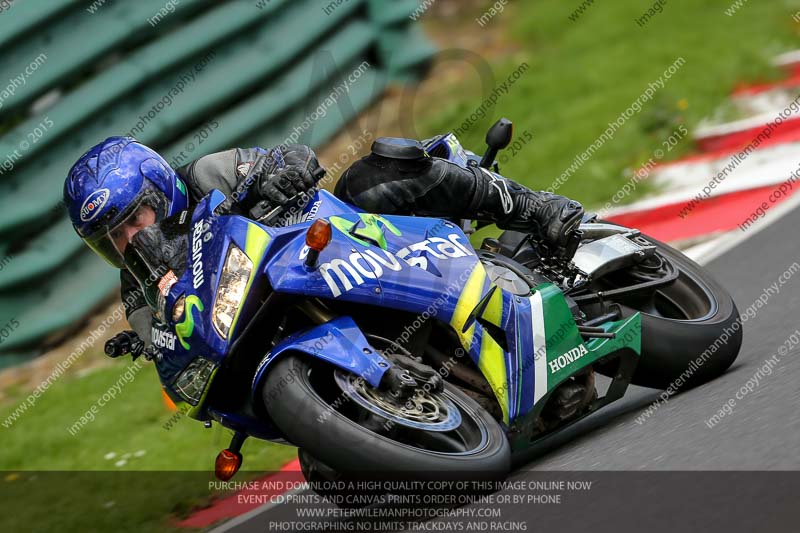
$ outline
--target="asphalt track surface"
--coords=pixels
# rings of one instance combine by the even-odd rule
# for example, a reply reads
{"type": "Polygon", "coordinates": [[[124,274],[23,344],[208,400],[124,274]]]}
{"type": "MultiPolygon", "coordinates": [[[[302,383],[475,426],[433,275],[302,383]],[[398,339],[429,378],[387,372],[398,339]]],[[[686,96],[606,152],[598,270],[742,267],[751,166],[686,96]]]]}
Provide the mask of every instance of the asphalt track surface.
{"type": "MultiPolygon", "coordinates": [[[[641,424],[636,419],[661,395],[658,390],[630,387],[625,397],[567,430],[542,450],[542,455],[517,469],[509,476],[510,481],[540,479],[543,473],[583,472],[591,478],[592,472],[611,471],[800,471],[800,365],[797,361],[800,345],[780,356],[779,349],[800,326],[800,272],[796,272],[744,326],[744,343],[737,360],[727,373],[712,382],[674,396],[641,424]],[[761,378],[758,386],[737,400],[736,395],[768,358],[778,355],[779,360],[771,375],[761,378]],[[705,423],[733,398],[736,408],[710,429],[705,423]]],[[[797,207],[705,266],[731,293],[742,313],[795,262],[800,263],[800,211],[797,207]]],[[[600,531],[616,529],[606,520],[565,515],[565,510],[517,505],[505,510],[503,520],[524,519],[538,526],[527,530],[600,531]],[[571,527],[564,528],[566,519],[571,527]]],[[[610,505],[621,518],[632,516],[624,495],[633,491],[646,491],[649,483],[672,482],[669,476],[650,479],[622,474],[618,478],[618,494],[593,492],[594,510],[607,513],[610,505]]],[[[283,506],[261,508],[222,526],[220,530],[241,532],[269,530],[270,520],[298,520],[283,506]]],[[[639,524],[648,532],[677,529],[665,523],[674,507],[653,502],[648,509],[638,509],[648,522],[639,524]]],[[[729,480],[734,484],[775,483],[768,478],[737,478],[729,480]]],[[[710,487],[705,493],[704,508],[712,504],[715,497],[724,497],[710,487]]],[[[706,517],[712,523],[727,512],[718,507],[706,517]]],[[[771,502],[749,501],[757,507],[767,508],[771,502]]],[[[730,485],[728,495],[742,488],[730,485]]],[[[798,501],[794,483],[792,501],[798,501]]],[[[796,506],[795,518],[800,518],[800,506],[796,506]]],[[[756,529],[763,531],[783,529],[770,527],[756,529]]],[[[700,530],[717,529],[707,525],[700,530]]],[[[730,505],[729,498],[719,505],[730,505]]]]}

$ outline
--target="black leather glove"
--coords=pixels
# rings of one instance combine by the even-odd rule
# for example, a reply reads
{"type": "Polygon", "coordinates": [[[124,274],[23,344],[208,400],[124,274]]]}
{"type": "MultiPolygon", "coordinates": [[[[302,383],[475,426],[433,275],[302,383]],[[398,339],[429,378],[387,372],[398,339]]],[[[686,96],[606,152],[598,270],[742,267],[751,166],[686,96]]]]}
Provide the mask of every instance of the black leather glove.
{"type": "Polygon", "coordinates": [[[135,362],[142,354],[149,361],[161,359],[162,355],[159,349],[153,345],[146,346],[144,342],[135,331],[130,330],[119,333],[105,343],[104,350],[105,354],[112,358],[116,358],[130,354],[135,362]]]}
{"type": "Polygon", "coordinates": [[[293,197],[303,192],[308,191],[314,187],[315,182],[310,171],[304,168],[298,167],[284,167],[269,175],[261,177],[258,186],[258,190],[262,199],[267,201],[274,207],[285,205],[293,197]]]}
{"type": "Polygon", "coordinates": [[[551,246],[558,248],[565,246],[569,241],[572,235],[581,223],[584,212],[582,205],[578,202],[562,196],[546,192],[527,191],[514,196],[515,209],[504,225],[507,229],[532,231],[535,229],[539,237],[551,246]]]}
{"type": "Polygon", "coordinates": [[[159,314],[164,299],[160,293],[158,282],[171,270],[176,278],[180,278],[184,272],[189,254],[189,231],[191,216],[187,213],[173,215],[161,222],[144,228],[135,234],[125,250],[124,259],[127,270],[136,278],[143,293],[144,300],[159,318],[163,319],[159,314]]]}

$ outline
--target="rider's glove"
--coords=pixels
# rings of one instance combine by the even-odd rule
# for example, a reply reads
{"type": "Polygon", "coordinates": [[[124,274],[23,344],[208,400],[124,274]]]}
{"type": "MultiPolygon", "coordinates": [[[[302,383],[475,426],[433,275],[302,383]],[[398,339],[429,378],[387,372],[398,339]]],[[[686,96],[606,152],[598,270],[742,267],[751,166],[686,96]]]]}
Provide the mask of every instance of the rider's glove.
{"type": "Polygon", "coordinates": [[[312,174],[307,169],[299,167],[284,167],[271,174],[261,177],[258,186],[259,193],[262,199],[268,201],[272,207],[282,206],[287,204],[291,198],[303,192],[311,190],[315,184],[312,174]]]}
{"type": "Polygon", "coordinates": [[[578,229],[583,217],[584,209],[579,202],[557,195],[553,195],[549,198],[543,198],[540,202],[536,214],[542,225],[541,235],[549,244],[561,247],[566,245],[574,232],[578,229]]]}
{"type": "Polygon", "coordinates": [[[142,354],[149,361],[161,359],[162,355],[159,349],[153,345],[146,346],[144,341],[138,335],[135,331],[123,331],[107,341],[104,346],[104,350],[107,356],[114,358],[130,354],[135,362],[142,354]]]}

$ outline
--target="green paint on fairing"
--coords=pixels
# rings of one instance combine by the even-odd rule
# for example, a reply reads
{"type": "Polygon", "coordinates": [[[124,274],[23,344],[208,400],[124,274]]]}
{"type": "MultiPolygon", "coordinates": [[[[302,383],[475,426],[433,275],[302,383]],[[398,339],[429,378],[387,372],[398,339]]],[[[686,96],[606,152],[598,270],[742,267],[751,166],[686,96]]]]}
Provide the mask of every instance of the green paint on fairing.
{"type": "Polygon", "coordinates": [[[546,356],[547,392],[551,391],[571,376],[600,359],[622,348],[630,348],[639,356],[641,352],[641,316],[637,313],[627,319],[602,325],[605,331],[616,333],[615,339],[594,339],[584,342],[563,293],[555,285],[547,284],[536,288],[542,296],[544,314],[545,336],[547,345],[546,356]]]}
{"type": "Polygon", "coordinates": [[[194,295],[191,295],[186,298],[185,303],[184,320],[176,325],[175,329],[179,340],[184,349],[189,350],[190,346],[186,339],[190,338],[193,333],[195,325],[195,319],[192,311],[196,308],[202,313],[204,309],[204,305],[198,296],[194,295]]]}
{"type": "Polygon", "coordinates": [[[637,312],[635,315],[623,320],[607,323],[603,327],[604,331],[616,333],[616,337],[612,339],[592,339],[585,344],[592,354],[598,353],[604,356],[624,348],[630,348],[637,356],[641,356],[641,315],[637,312]]]}
{"type": "MultiPolygon", "coordinates": [[[[618,355],[622,358],[640,357],[641,353],[641,316],[638,312],[624,319],[599,325],[604,331],[614,333],[616,338],[596,338],[584,341],[578,330],[566,299],[556,285],[546,284],[538,287],[532,292],[541,292],[544,315],[545,336],[547,345],[545,366],[547,391],[534,405],[530,411],[513,422],[509,438],[513,451],[528,449],[532,442],[536,442],[550,434],[538,435],[538,418],[552,391],[572,376],[601,359],[610,356],[618,355]],[[570,358],[568,355],[571,350],[575,350],[570,358]],[[558,359],[566,355],[565,359],[558,359]]],[[[590,411],[576,418],[572,423],[587,415],[590,411]]]]}
{"type": "Polygon", "coordinates": [[[573,315],[563,294],[559,288],[553,284],[546,284],[538,287],[535,291],[541,293],[544,318],[546,346],[546,363],[545,367],[547,379],[547,391],[552,390],[556,384],[579,368],[583,367],[583,361],[578,361],[562,372],[555,374],[551,371],[551,363],[563,354],[571,350],[580,348],[583,344],[583,339],[578,330],[573,315]]]}
{"type": "Polygon", "coordinates": [[[379,245],[381,249],[387,250],[387,244],[383,230],[380,224],[398,237],[403,234],[389,221],[380,215],[360,213],[359,216],[364,225],[358,228],[360,222],[352,222],[337,216],[333,216],[328,219],[333,225],[350,239],[366,247],[374,243],[379,245]]]}

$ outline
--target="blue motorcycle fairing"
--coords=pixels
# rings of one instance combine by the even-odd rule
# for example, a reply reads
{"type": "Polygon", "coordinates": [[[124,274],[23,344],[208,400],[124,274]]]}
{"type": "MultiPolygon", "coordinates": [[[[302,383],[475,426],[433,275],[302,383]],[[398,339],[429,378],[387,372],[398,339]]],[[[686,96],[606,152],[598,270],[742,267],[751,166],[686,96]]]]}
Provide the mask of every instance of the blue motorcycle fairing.
{"type": "Polygon", "coordinates": [[[425,146],[426,151],[430,154],[434,154],[438,157],[448,160],[464,168],[468,167],[469,161],[473,161],[477,164],[481,162],[481,157],[470,151],[464,148],[454,133],[448,133],[443,135],[438,136],[426,141],[425,146]]]}
{"type": "MultiPolygon", "coordinates": [[[[233,327],[226,338],[222,338],[212,325],[212,312],[228,249],[233,244],[245,252],[254,229],[265,233],[264,239],[269,239],[268,229],[242,217],[215,215],[214,210],[226,198],[220,191],[213,191],[210,195],[200,201],[193,212],[191,229],[188,238],[189,251],[186,271],[170,289],[165,299],[166,329],[174,338],[170,348],[166,346],[159,346],[163,356],[155,362],[159,376],[169,395],[175,400],[179,399],[170,386],[187,365],[199,355],[219,365],[224,359],[237,332],[233,327]],[[180,297],[186,297],[184,313],[176,320],[171,316],[175,303],[180,297]],[[188,335],[182,336],[180,331],[189,331],[188,335]]],[[[260,292],[257,282],[264,277],[254,276],[254,283],[241,305],[243,315],[258,298],[253,296],[260,292]]],[[[260,272],[259,258],[255,258],[254,273],[260,272]]]]}
{"type": "Polygon", "coordinates": [[[258,366],[252,385],[253,397],[259,397],[262,381],[276,360],[286,351],[298,351],[327,362],[361,377],[373,387],[378,387],[385,372],[392,364],[372,347],[351,317],[342,316],[324,324],[290,335],[277,344],[258,366]]]}
{"type": "MultiPolygon", "coordinates": [[[[320,253],[316,268],[310,269],[303,264],[308,251],[304,239],[308,223],[281,230],[282,237],[288,237],[288,232],[293,232],[294,242],[283,242],[277,247],[277,235],[270,248],[277,250],[266,263],[266,271],[274,291],[326,298],[332,298],[374,305],[382,305],[413,312],[422,312],[444,292],[455,293],[462,273],[473,268],[478,259],[466,236],[452,223],[437,219],[387,215],[380,217],[354,212],[339,211],[336,215],[328,217],[334,227],[330,244],[320,253]],[[385,247],[361,237],[364,226],[375,226],[385,238],[385,247]]],[[[326,201],[330,194],[321,190],[320,195],[326,201]]]]}
{"type": "MultiPolygon", "coordinates": [[[[247,323],[255,309],[253,303],[259,298],[250,296],[264,292],[260,287],[267,279],[256,275],[241,306],[240,319],[224,340],[212,326],[212,310],[228,249],[232,243],[245,252],[248,250],[248,241],[260,240],[267,243],[268,248],[257,257],[250,257],[254,262],[253,268],[256,273],[266,270],[262,265],[270,257],[270,251],[279,250],[288,242],[297,241],[303,247],[305,232],[311,223],[302,223],[284,227],[267,227],[240,216],[218,216],[213,212],[225,199],[224,193],[215,190],[199,202],[192,214],[192,224],[189,236],[189,254],[186,271],[165,297],[166,330],[172,341],[159,346],[164,356],[156,362],[158,374],[169,395],[175,400],[180,399],[169,387],[195,357],[202,356],[218,364],[224,360],[231,344],[240,331],[238,325],[247,323]],[[184,314],[176,320],[172,320],[172,310],[177,300],[182,296],[187,299],[184,314]],[[178,324],[186,324],[187,320],[192,324],[191,335],[183,339],[177,334],[178,324]]],[[[319,191],[302,212],[303,219],[345,212],[357,213],[358,210],[342,202],[326,191],[319,191]]]]}
{"type": "MultiPolygon", "coordinates": [[[[302,295],[306,298],[334,299],[406,311],[422,321],[432,318],[453,328],[464,350],[491,384],[503,413],[506,426],[527,413],[557,385],[560,374],[572,372],[578,365],[603,355],[598,350],[581,351],[581,361],[560,370],[548,365],[582,342],[563,294],[557,287],[536,287],[537,294],[524,298],[496,288],[462,230],[447,220],[362,213],[322,190],[317,193],[305,218],[323,217],[332,224],[332,237],[312,268],[303,264],[308,252],[304,237],[312,221],[308,220],[285,227],[266,227],[240,216],[215,216],[208,201],[201,202],[194,212],[190,252],[204,260],[190,256],[187,271],[172,288],[167,298],[166,313],[170,318],[176,298],[186,295],[184,315],[170,324],[178,334],[177,350],[158,363],[163,385],[175,400],[174,379],[196,356],[206,357],[219,368],[241,328],[249,323],[270,283],[272,291],[302,295]],[[212,324],[213,306],[222,266],[232,243],[241,248],[253,263],[253,270],[228,339],[222,339],[212,324]],[[531,354],[545,353],[530,363],[531,354]]],[[[389,365],[376,354],[351,318],[341,318],[324,325],[293,334],[274,347],[254,376],[252,387],[255,392],[272,362],[285,350],[297,350],[363,376],[375,387],[389,365]]],[[[197,406],[198,416],[204,416],[202,404],[197,406]]]]}
{"type": "Polygon", "coordinates": [[[364,211],[357,207],[346,203],[336,197],[328,191],[320,189],[308,203],[303,211],[305,213],[307,221],[321,218],[325,218],[344,213],[363,213],[364,211]]]}
{"type": "Polygon", "coordinates": [[[367,302],[375,304],[380,302],[380,291],[374,273],[353,242],[336,236],[320,255],[317,269],[309,269],[303,264],[309,250],[305,243],[305,236],[309,223],[294,226],[276,236],[270,250],[277,250],[266,263],[265,272],[274,291],[315,297],[328,298],[340,294],[339,289],[332,289],[325,279],[332,279],[335,275],[344,285],[343,290],[353,299],[363,303],[367,302]],[[326,258],[332,259],[330,265],[326,258]],[[333,269],[332,275],[328,269],[333,269]]]}

